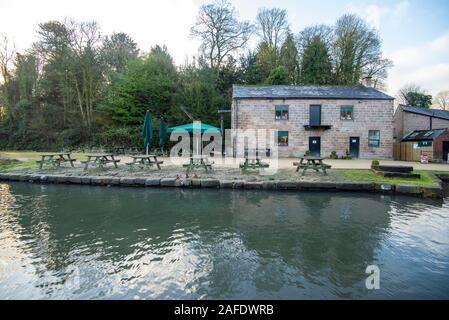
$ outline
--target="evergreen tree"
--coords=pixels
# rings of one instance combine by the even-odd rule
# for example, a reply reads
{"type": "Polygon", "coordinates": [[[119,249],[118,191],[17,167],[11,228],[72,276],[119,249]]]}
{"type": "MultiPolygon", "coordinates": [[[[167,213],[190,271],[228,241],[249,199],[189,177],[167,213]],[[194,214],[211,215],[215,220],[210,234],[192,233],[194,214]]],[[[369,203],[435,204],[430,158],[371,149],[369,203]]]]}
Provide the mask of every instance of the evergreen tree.
{"type": "Polygon", "coordinates": [[[288,72],[285,67],[281,66],[280,66],[276,68],[272,70],[272,71],[267,79],[266,84],[271,85],[288,85],[289,83],[289,76],[288,72]]]}
{"type": "Polygon", "coordinates": [[[280,62],[282,66],[286,69],[288,74],[289,84],[298,84],[299,78],[299,72],[298,51],[296,47],[294,39],[293,34],[289,33],[288,34],[281,48],[280,55],[280,62]]]}
{"type": "Polygon", "coordinates": [[[321,85],[330,84],[332,80],[332,66],[330,61],[328,49],[325,43],[316,35],[307,46],[304,50],[301,62],[301,77],[302,83],[309,85],[321,85]]]}

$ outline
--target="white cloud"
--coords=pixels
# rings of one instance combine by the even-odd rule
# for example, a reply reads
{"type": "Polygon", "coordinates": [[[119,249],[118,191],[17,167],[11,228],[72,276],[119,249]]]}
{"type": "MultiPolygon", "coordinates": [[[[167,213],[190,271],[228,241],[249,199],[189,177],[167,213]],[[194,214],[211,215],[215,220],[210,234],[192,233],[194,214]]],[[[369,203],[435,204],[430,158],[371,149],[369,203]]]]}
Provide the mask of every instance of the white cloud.
{"type": "Polygon", "coordinates": [[[349,12],[357,14],[364,18],[368,23],[368,24],[377,29],[381,27],[383,21],[387,19],[396,20],[404,19],[407,16],[409,7],[409,1],[403,0],[392,6],[383,6],[376,4],[363,5],[361,4],[349,4],[347,8],[349,12]]]}
{"type": "Polygon", "coordinates": [[[392,59],[395,65],[390,73],[389,82],[390,93],[394,94],[398,90],[405,85],[409,83],[416,83],[429,91],[433,95],[442,90],[449,90],[449,31],[434,39],[421,45],[401,49],[385,54],[388,58],[392,59]]]}
{"type": "Polygon", "coordinates": [[[39,23],[51,20],[61,20],[67,17],[82,21],[89,20],[94,20],[98,22],[104,35],[114,32],[125,32],[131,35],[138,43],[141,49],[148,51],[153,44],[165,44],[173,55],[177,63],[182,63],[187,55],[197,54],[198,43],[189,38],[190,27],[193,25],[199,4],[197,0],[166,0],[162,1],[148,0],[82,0],[72,1],[50,0],[31,1],[19,0],[0,0],[0,11],[5,12],[0,20],[0,32],[6,34],[16,43],[19,50],[26,50],[32,42],[36,40],[36,30],[39,23]]]}
{"type": "Polygon", "coordinates": [[[405,18],[408,14],[410,3],[408,0],[404,0],[402,1],[401,1],[394,6],[392,13],[392,18],[395,19],[399,20],[405,18]]]}

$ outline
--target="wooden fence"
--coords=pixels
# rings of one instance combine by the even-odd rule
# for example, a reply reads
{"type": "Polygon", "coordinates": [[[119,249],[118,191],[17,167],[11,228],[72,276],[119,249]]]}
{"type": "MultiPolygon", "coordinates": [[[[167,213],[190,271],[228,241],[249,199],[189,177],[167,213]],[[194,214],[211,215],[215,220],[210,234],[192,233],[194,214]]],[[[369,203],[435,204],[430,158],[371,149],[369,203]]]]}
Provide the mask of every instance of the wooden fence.
{"type": "Polygon", "coordinates": [[[422,147],[414,148],[414,142],[402,142],[400,143],[395,143],[393,146],[393,154],[394,160],[407,161],[420,161],[421,157],[421,152],[428,152],[429,160],[433,159],[433,147],[422,147]]]}

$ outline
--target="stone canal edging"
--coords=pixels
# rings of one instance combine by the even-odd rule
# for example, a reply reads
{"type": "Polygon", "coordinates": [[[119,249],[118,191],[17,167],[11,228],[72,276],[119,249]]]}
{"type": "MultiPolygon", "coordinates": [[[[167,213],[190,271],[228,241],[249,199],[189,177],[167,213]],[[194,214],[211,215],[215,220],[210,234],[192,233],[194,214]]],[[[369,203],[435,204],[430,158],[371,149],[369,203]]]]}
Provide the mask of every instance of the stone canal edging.
{"type": "Polygon", "coordinates": [[[54,175],[40,175],[13,173],[0,173],[0,181],[19,181],[35,183],[71,184],[80,185],[112,186],[133,187],[158,187],[201,188],[263,190],[320,191],[341,191],[364,192],[374,192],[388,194],[399,194],[419,197],[432,198],[444,198],[442,184],[424,187],[411,184],[396,184],[365,182],[321,182],[291,181],[275,181],[253,182],[238,180],[194,179],[187,179],[165,178],[160,179],[148,178],[123,177],[101,176],[76,176],[54,175]]]}

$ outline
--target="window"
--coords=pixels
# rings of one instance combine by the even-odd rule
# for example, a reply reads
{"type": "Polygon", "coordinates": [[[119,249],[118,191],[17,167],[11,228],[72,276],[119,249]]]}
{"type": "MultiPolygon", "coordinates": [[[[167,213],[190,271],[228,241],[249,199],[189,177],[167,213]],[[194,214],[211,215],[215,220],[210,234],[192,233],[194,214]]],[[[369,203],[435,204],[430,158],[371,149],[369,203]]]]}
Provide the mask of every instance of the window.
{"type": "Polygon", "coordinates": [[[278,131],[277,140],[277,145],[280,146],[288,146],[288,131],[278,131]]]}
{"type": "Polygon", "coordinates": [[[309,108],[309,125],[314,126],[320,126],[321,124],[321,105],[310,105],[309,108]]]}
{"type": "Polygon", "coordinates": [[[380,131],[378,130],[369,130],[369,132],[368,143],[369,147],[380,147],[380,131]]]}
{"type": "Polygon", "coordinates": [[[432,141],[421,141],[417,143],[417,147],[432,147],[433,143],[432,141]]]}
{"type": "Polygon", "coordinates": [[[341,120],[354,120],[354,117],[353,106],[341,106],[340,111],[340,116],[341,120]]]}
{"type": "Polygon", "coordinates": [[[278,120],[288,120],[289,118],[289,107],[286,105],[279,105],[275,106],[275,119],[278,120]]]}

